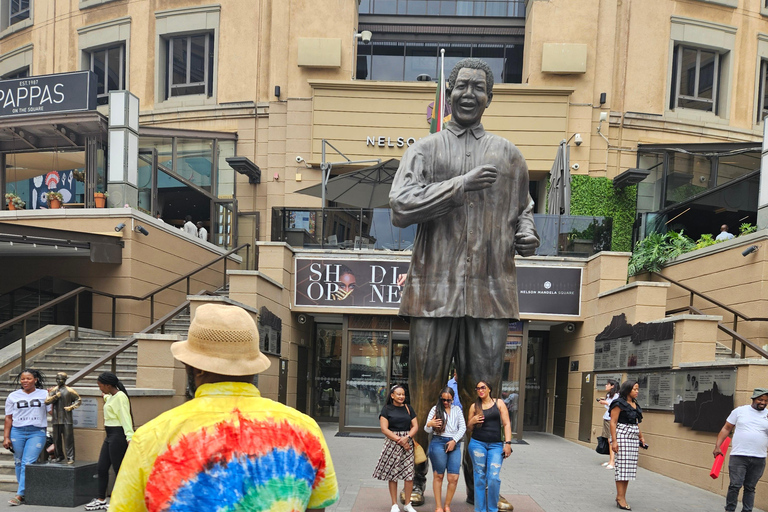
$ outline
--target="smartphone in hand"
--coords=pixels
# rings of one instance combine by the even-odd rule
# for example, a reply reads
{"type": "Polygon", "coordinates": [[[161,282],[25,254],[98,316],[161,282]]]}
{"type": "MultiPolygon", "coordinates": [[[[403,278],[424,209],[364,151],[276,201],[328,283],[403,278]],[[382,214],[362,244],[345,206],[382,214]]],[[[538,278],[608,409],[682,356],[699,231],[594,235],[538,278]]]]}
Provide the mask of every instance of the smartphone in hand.
{"type": "Polygon", "coordinates": [[[640,442],[639,445],[639,447],[647,450],[649,447],[649,445],[645,444],[642,442],[640,442]]]}

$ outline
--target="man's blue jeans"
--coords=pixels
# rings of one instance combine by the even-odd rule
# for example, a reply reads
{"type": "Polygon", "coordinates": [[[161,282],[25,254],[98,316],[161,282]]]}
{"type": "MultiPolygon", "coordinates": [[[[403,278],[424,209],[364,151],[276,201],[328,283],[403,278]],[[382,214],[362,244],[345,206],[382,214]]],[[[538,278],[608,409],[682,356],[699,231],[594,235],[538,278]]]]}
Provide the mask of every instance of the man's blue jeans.
{"type": "Polygon", "coordinates": [[[470,439],[468,446],[468,451],[472,460],[474,472],[474,512],[498,512],[498,504],[500,492],[500,472],[503,460],[503,442],[488,443],[470,439]]]}
{"type": "Polygon", "coordinates": [[[755,490],[756,485],[763,474],[766,464],[766,458],[731,455],[729,461],[729,469],[730,483],[726,498],[726,505],[725,510],[731,512],[736,510],[739,492],[742,486],[744,487],[742,502],[742,512],[749,512],[753,511],[755,490]]]}
{"type": "Polygon", "coordinates": [[[36,462],[45,445],[46,439],[46,428],[30,426],[12,427],[10,436],[12,445],[14,452],[15,472],[18,483],[18,489],[17,493],[20,497],[25,495],[25,472],[26,466],[36,462]]]}

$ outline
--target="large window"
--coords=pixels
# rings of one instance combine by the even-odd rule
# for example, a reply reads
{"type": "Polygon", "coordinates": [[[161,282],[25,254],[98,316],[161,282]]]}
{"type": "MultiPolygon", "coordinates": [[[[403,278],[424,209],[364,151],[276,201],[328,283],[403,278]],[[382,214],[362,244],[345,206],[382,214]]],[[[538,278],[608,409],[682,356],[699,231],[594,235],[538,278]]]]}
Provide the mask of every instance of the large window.
{"type": "Polygon", "coordinates": [[[0,79],[4,80],[13,79],[27,78],[29,75],[29,67],[27,66],[7,74],[1,76],[0,79]]]}
{"type": "Polygon", "coordinates": [[[33,9],[33,2],[30,0],[0,0],[0,38],[9,34],[26,28],[32,25],[33,9]]]}
{"type": "Polygon", "coordinates": [[[718,114],[718,89],[720,81],[720,54],[715,51],[681,45],[676,45],[673,60],[672,100],[671,109],[680,108],[695,109],[718,114]]]}
{"type": "Polygon", "coordinates": [[[108,91],[119,90],[125,90],[125,47],[122,43],[118,45],[91,51],[89,52],[90,64],[90,70],[96,74],[97,78],[97,104],[108,104],[108,91]]]}
{"type": "Polygon", "coordinates": [[[359,14],[393,15],[440,16],[525,17],[525,0],[361,0],[359,14]]]}
{"type": "Polygon", "coordinates": [[[392,41],[374,41],[369,44],[359,44],[356,79],[392,81],[415,81],[419,77],[433,79],[437,78],[440,48],[445,48],[445,74],[449,74],[453,66],[461,59],[467,57],[476,57],[484,60],[492,67],[495,83],[520,83],[522,79],[523,44],[481,43],[398,42],[392,41]]]}
{"type": "Polygon", "coordinates": [[[758,106],[757,110],[756,123],[760,123],[768,114],[768,60],[761,60],[758,87],[758,106]]]}
{"type": "Polygon", "coordinates": [[[213,34],[198,34],[169,38],[167,42],[167,59],[168,65],[166,81],[166,99],[177,96],[205,94],[209,98],[213,93],[213,34]]]}

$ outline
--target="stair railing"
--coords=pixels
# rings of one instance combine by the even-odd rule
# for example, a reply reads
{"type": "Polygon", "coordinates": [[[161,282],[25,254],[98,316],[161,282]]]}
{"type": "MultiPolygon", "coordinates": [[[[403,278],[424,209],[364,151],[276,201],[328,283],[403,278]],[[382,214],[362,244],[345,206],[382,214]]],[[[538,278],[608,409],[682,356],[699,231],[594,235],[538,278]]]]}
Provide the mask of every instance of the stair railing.
{"type": "MultiPolygon", "coordinates": [[[[111,361],[111,371],[116,374],[117,370],[117,356],[132,346],[138,341],[138,336],[135,334],[127,338],[126,341],[108,353],[100,357],[88,365],[68,379],[68,383],[73,384],[77,382],[98,368],[104,365],[107,361],[111,361]]],[[[154,332],[159,329],[164,333],[165,324],[174,318],[180,313],[189,307],[191,301],[187,300],[138,333],[143,334],[154,332]]],[[[195,295],[216,295],[206,290],[201,290],[195,295]]]]}
{"type": "Polygon", "coordinates": [[[695,297],[699,297],[709,302],[733,315],[732,327],[728,327],[722,322],[718,322],[718,329],[726,333],[732,340],[731,354],[736,354],[736,344],[741,342],[740,353],[741,358],[746,357],[746,349],[749,348],[768,360],[768,352],[758,345],[738,333],[737,330],[739,319],[749,322],[756,321],[768,321],[768,317],[753,317],[746,315],[731,307],[726,305],[721,302],[695,290],[688,286],[658,272],[651,272],[651,276],[656,276],[665,280],[689,292],[689,305],[684,307],[666,311],[668,315],[684,312],[687,312],[699,315],[705,314],[693,305],[695,297]]]}
{"type": "MultiPolygon", "coordinates": [[[[27,320],[32,317],[69,299],[75,298],[74,325],[74,338],[79,340],[79,296],[83,293],[90,293],[111,298],[112,305],[111,312],[111,336],[116,337],[116,319],[117,299],[126,299],[140,301],[145,301],[148,297],[150,301],[150,327],[155,324],[154,317],[154,299],[157,294],[186,279],[186,295],[189,295],[190,289],[191,277],[223,259],[224,263],[223,276],[223,285],[226,286],[227,257],[246,247],[247,252],[245,262],[247,262],[249,257],[250,244],[246,243],[232,249],[214,259],[142,296],[118,295],[100,291],[84,286],[79,287],[45,303],[29,311],[0,324],[0,331],[22,323],[21,352],[21,367],[25,369],[27,356],[26,345],[27,333],[27,320]]],[[[200,293],[208,293],[204,291],[200,293]]]]}

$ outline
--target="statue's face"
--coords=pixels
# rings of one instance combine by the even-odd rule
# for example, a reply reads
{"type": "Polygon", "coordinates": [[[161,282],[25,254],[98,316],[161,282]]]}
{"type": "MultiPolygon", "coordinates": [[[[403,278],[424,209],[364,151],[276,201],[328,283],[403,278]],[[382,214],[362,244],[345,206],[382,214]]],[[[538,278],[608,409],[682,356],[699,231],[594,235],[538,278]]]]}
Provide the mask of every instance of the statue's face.
{"type": "Polygon", "coordinates": [[[453,89],[451,93],[452,119],[460,125],[468,127],[478,123],[490,101],[487,90],[486,75],[485,71],[477,69],[467,68],[462,68],[459,72],[453,89]]]}
{"type": "Polygon", "coordinates": [[[62,375],[57,375],[56,378],[56,382],[59,386],[63,386],[66,382],[66,377],[62,375]]]}

